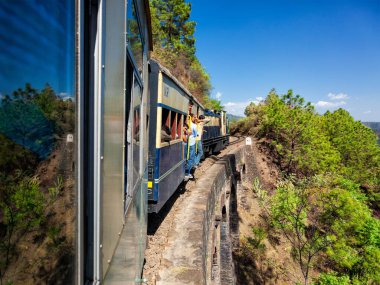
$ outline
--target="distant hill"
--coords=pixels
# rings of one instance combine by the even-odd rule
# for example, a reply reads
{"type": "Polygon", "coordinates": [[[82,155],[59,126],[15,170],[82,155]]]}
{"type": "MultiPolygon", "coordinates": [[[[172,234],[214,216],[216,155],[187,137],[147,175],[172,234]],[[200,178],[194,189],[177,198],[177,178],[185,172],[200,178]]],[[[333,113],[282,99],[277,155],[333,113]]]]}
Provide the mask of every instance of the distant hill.
{"type": "Polygon", "coordinates": [[[380,130],[380,122],[361,122],[365,125],[369,127],[374,130],[380,130]]]}
{"type": "Polygon", "coordinates": [[[241,116],[233,115],[228,113],[227,112],[227,117],[230,122],[237,121],[245,117],[241,116]]]}
{"type": "Polygon", "coordinates": [[[377,135],[379,139],[378,140],[379,144],[380,142],[380,122],[361,122],[365,125],[373,130],[377,135]]]}

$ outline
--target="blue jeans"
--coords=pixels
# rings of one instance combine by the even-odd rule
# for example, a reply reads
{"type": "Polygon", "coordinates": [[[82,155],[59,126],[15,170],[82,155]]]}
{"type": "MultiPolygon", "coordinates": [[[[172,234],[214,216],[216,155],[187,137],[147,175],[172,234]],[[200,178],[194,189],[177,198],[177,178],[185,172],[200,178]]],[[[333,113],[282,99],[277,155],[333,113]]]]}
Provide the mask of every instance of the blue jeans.
{"type": "Polygon", "coordinates": [[[187,161],[187,157],[188,145],[186,142],[185,147],[185,157],[186,161],[185,170],[185,175],[189,175],[192,168],[194,164],[195,152],[195,144],[191,146],[190,145],[189,152],[189,158],[187,161]]]}
{"type": "Polygon", "coordinates": [[[196,154],[194,163],[195,165],[199,165],[201,159],[203,155],[202,141],[200,140],[198,141],[197,142],[197,150],[198,152],[196,154]]]}

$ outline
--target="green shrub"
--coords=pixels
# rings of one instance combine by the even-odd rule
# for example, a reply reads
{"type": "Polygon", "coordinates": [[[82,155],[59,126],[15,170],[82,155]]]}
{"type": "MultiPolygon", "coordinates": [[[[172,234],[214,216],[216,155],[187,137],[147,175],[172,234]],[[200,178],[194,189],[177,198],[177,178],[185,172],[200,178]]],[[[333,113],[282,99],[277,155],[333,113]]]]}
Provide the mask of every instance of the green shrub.
{"type": "Polygon", "coordinates": [[[351,284],[350,279],[348,276],[337,276],[336,273],[322,273],[317,279],[315,285],[349,285],[351,284]]]}

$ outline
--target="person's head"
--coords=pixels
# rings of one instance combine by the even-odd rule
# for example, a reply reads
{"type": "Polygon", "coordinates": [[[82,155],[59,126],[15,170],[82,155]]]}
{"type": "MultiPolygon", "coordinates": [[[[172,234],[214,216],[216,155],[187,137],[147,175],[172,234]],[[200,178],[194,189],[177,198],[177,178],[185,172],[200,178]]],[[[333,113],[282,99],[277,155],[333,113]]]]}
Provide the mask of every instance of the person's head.
{"type": "Polygon", "coordinates": [[[163,124],[161,129],[167,133],[170,133],[170,128],[168,126],[164,125],[163,124]]]}
{"type": "Polygon", "coordinates": [[[204,120],[205,118],[205,116],[204,115],[200,115],[199,118],[199,120],[204,120]]]}
{"type": "Polygon", "coordinates": [[[197,118],[194,114],[190,113],[191,120],[194,124],[196,122],[197,118]]]}
{"type": "Polygon", "coordinates": [[[184,123],[183,126],[184,131],[187,131],[189,127],[187,123],[184,123]]]}
{"type": "Polygon", "coordinates": [[[192,110],[194,103],[193,105],[193,101],[189,101],[189,112],[190,114],[192,110]]]}

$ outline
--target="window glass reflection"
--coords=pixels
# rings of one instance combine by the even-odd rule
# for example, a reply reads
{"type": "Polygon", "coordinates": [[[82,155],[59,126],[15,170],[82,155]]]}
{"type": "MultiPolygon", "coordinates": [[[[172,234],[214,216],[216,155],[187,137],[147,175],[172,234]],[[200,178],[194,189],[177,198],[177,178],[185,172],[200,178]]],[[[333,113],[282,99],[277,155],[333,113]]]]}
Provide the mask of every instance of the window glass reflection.
{"type": "Polygon", "coordinates": [[[136,77],[134,78],[133,95],[133,150],[133,185],[135,186],[139,178],[140,164],[140,127],[141,105],[142,89],[136,77]]]}
{"type": "Polygon", "coordinates": [[[34,0],[0,1],[0,174],[0,279],[13,284],[72,284],[75,251],[74,244],[74,223],[75,219],[74,204],[74,144],[75,122],[74,75],[75,12],[74,1],[62,0],[38,1],[34,0]]]}
{"type": "Polygon", "coordinates": [[[130,1],[132,5],[128,5],[127,18],[127,24],[128,34],[127,38],[128,42],[128,45],[132,53],[137,66],[140,73],[141,75],[143,63],[143,44],[142,37],[141,35],[137,17],[137,10],[134,1],[130,1]]]}

